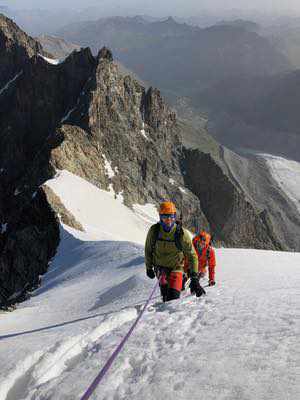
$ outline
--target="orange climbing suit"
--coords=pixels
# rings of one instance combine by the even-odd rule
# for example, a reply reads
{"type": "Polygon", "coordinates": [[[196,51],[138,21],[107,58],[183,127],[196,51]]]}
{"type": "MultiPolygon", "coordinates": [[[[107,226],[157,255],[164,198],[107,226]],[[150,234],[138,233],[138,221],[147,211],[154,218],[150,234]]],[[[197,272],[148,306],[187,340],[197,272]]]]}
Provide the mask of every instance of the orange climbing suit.
{"type": "Polygon", "coordinates": [[[209,277],[209,281],[215,281],[215,272],[216,262],[215,251],[210,243],[210,235],[206,233],[205,242],[205,246],[201,248],[201,241],[202,235],[197,235],[193,240],[193,244],[197,254],[198,258],[198,272],[201,273],[206,274],[207,270],[207,265],[208,267],[209,277]]]}

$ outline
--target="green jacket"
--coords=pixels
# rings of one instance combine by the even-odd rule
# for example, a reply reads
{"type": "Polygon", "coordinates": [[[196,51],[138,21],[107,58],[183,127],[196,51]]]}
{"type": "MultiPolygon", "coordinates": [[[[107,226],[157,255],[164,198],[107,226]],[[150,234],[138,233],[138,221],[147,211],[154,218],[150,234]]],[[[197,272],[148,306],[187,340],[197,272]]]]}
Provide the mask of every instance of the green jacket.
{"type": "Polygon", "coordinates": [[[170,232],[166,232],[160,227],[158,238],[155,243],[156,235],[156,225],[152,225],[147,235],[145,246],[145,260],[146,268],[153,268],[153,266],[161,266],[166,267],[173,271],[183,271],[184,263],[184,257],[186,256],[188,260],[190,272],[198,272],[198,258],[192,243],[192,239],[187,230],[183,229],[183,235],[180,236],[181,239],[182,251],[177,248],[175,244],[175,238],[176,224],[170,232]]]}

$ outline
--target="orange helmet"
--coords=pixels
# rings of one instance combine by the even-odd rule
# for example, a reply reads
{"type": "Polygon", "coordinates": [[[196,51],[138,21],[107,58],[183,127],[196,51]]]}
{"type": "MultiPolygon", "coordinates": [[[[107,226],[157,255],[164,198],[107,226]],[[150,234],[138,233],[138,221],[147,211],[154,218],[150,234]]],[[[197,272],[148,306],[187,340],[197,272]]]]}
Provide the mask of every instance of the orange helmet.
{"type": "Polygon", "coordinates": [[[176,208],[174,203],[169,201],[165,201],[160,204],[159,214],[176,214],[176,208]]]}
{"type": "Polygon", "coordinates": [[[211,235],[203,230],[203,232],[202,230],[199,234],[200,240],[201,238],[204,242],[205,240],[205,246],[209,246],[211,239],[211,235]]]}

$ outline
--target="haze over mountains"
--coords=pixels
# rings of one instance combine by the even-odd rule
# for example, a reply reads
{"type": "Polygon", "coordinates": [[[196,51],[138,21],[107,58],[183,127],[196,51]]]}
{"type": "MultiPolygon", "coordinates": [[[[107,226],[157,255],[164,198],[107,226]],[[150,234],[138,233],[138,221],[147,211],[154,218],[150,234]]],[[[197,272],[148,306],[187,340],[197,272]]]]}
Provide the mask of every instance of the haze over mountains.
{"type": "Polygon", "coordinates": [[[190,95],[195,86],[199,88],[207,87],[220,80],[229,77],[243,75],[269,75],[284,71],[290,68],[288,59],[271,46],[267,40],[259,36],[254,32],[249,32],[243,28],[227,25],[219,25],[204,29],[178,23],[171,17],[163,21],[149,23],[141,17],[127,18],[115,17],[96,21],[70,25],[59,31],[58,35],[72,42],[91,47],[94,54],[98,51],[101,44],[106,45],[111,48],[118,58],[127,66],[142,77],[165,90],[172,91],[182,95],[190,95]]]}
{"type": "Polygon", "coordinates": [[[253,150],[272,152],[299,160],[298,148],[300,144],[297,104],[298,72],[292,72],[294,61],[288,57],[289,49],[285,52],[270,39],[270,34],[257,24],[242,20],[224,21],[205,29],[176,22],[172,17],[162,21],[150,22],[141,17],[127,18],[116,17],[68,25],[57,33],[64,38],[84,46],[90,46],[95,53],[101,43],[108,45],[120,61],[144,80],[161,88],[168,99],[179,110],[195,116],[191,118],[195,125],[199,124],[198,114],[207,114],[211,131],[219,141],[235,150],[246,148],[253,150]],[[182,108],[181,96],[186,97],[186,106],[182,108]]]}

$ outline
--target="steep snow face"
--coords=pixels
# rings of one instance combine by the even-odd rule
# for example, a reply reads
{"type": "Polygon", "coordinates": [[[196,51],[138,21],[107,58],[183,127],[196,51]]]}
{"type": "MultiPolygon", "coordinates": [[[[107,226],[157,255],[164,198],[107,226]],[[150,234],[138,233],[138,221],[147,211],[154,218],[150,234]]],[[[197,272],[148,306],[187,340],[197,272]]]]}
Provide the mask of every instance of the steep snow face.
{"type": "Polygon", "coordinates": [[[289,198],[293,201],[297,208],[300,214],[300,163],[292,160],[288,160],[281,157],[271,155],[267,154],[261,154],[267,161],[267,163],[274,178],[275,178],[279,185],[289,198]]]}
{"type": "MultiPolygon", "coordinates": [[[[158,302],[158,293],[121,353],[92,398],[97,399],[164,399],[180,400],[205,398],[206,400],[257,399],[271,400],[298,399],[300,391],[298,376],[300,327],[299,316],[300,254],[249,250],[217,249],[217,286],[207,289],[207,296],[197,299],[186,291],[181,299],[164,305],[158,302]]],[[[154,206],[135,207],[136,212],[131,211],[109,193],[99,190],[82,179],[62,170],[55,178],[47,183],[60,197],[64,204],[84,226],[87,232],[79,232],[66,226],[61,226],[61,242],[56,256],[43,280],[42,286],[13,313],[0,314],[0,400],[54,400],[79,399],[129,329],[153,287],[154,281],[146,278],[142,243],[149,225],[157,219],[154,206]],[[134,241],[134,237],[139,237],[139,244],[134,241]]]]}
{"type": "Polygon", "coordinates": [[[91,240],[116,240],[133,241],[137,243],[143,244],[145,240],[147,229],[158,220],[158,215],[153,205],[138,206],[134,208],[135,212],[126,207],[122,203],[122,197],[117,198],[113,190],[109,192],[103,191],[81,178],[74,175],[67,171],[59,171],[55,179],[48,181],[47,184],[62,200],[66,208],[75,216],[76,220],[80,222],[88,234],[91,240]]]}

